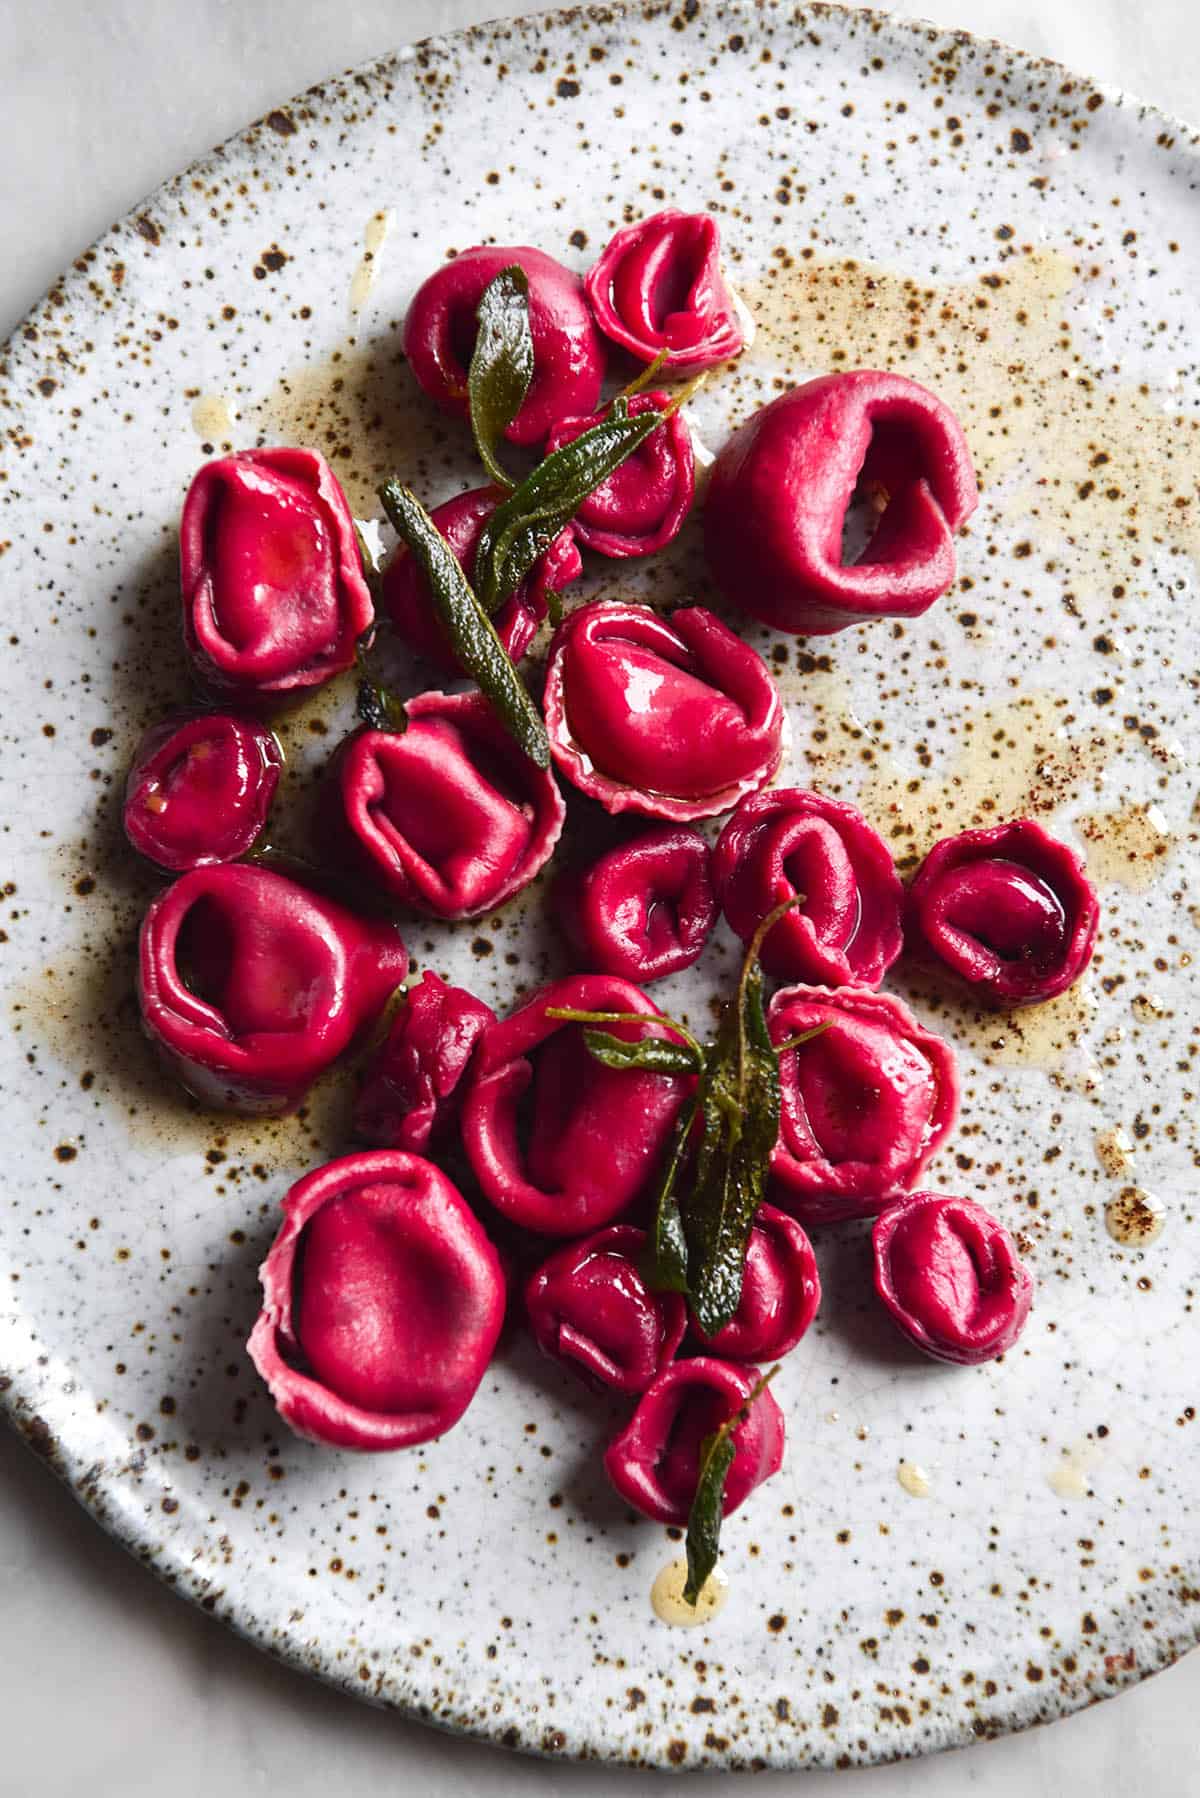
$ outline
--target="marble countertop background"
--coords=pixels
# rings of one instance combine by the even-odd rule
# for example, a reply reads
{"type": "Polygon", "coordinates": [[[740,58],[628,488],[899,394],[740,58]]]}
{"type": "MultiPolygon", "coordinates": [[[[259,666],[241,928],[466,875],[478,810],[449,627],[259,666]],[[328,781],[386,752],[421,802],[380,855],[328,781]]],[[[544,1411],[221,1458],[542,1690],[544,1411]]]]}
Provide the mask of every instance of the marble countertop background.
{"type": "MultiPolygon", "coordinates": [[[[0,1430],[0,1798],[140,1798],[235,1798],[269,1789],[296,1798],[355,1798],[387,1788],[432,1797],[469,1790],[485,1798],[531,1793],[595,1794],[648,1788],[658,1776],[526,1761],[375,1713],[279,1667],[164,1590],[108,1541],[22,1445],[0,1430]]],[[[163,179],[255,117],[314,81],[407,41],[493,16],[503,0],[102,0],[0,0],[0,102],[7,140],[0,164],[0,335],[2,339],[73,255],[163,179]]],[[[1049,1728],[930,1761],[852,1774],[777,1776],[772,1788],[813,1798],[827,1789],[842,1798],[962,1797],[1070,1798],[1070,1794],[1200,1796],[1200,1654],[1124,1695],[1049,1728]]],[[[892,9],[999,38],[1072,65],[1186,117],[1200,112],[1194,76],[1200,57],[1200,4],[1181,0],[924,0],[892,9]]],[[[739,1775],[705,1780],[705,1798],[733,1791],[739,1775]]]]}

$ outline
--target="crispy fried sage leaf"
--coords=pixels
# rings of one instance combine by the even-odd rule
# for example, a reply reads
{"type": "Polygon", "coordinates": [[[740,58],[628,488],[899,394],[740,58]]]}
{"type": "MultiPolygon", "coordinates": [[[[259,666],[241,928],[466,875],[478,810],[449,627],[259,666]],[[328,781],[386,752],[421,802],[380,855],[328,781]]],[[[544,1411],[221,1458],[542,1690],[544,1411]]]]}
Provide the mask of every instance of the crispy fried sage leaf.
{"type": "Polygon", "coordinates": [[[686,1539],[687,1577],[683,1593],[683,1600],[694,1608],[718,1561],[725,1481],[736,1454],[733,1432],[747,1417],[753,1405],[780,1369],[777,1363],[766,1375],[760,1377],[739,1409],[701,1442],[697,1486],[689,1514],[686,1539]]]}
{"type": "Polygon", "coordinates": [[[381,502],[397,534],[417,559],[432,594],[435,608],[460,665],[477,683],[494,708],[504,726],[528,757],[540,768],[550,767],[549,745],[543,720],[488,618],[481,607],[456,558],[417,498],[395,478],[379,488],[381,502]]]}
{"type": "MultiPolygon", "coordinates": [[[[588,1049],[609,1067],[655,1066],[661,1071],[697,1074],[696,1094],[679,1119],[656,1184],[645,1274],[653,1289],[686,1291],[701,1330],[712,1337],[734,1316],[740,1299],[750,1230],[761,1203],[780,1124],[779,1050],[771,1043],[763,1002],[763,981],[758,959],[765,935],[788,909],[805,902],[799,894],[775,909],[762,922],[747,948],[736,993],[724,1008],[714,1041],[704,1048],[675,1020],[662,1020],[687,1046],[686,1054],[662,1056],[663,1044],[625,1044],[601,1031],[585,1031],[588,1049]],[[685,1154],[698,1117],[701,1136],[685,1191],[679,1190],[685,1154]]],[[[639,1021],[636,1015],[562,1012],[549,1013],[591,1024],[639,1021]]],[[[828,1029],[825,1023],[788,1041],[791,1049],[828,1029]]]]}
{"type": "MultiPolygon", "coordinates": [[[[364,638],[360,638],[355,645],[355,660],[359,678],[356,694],[356,708],[359,719],[370,729],[402,734],[407,728],[408,720],[405,705],[398,695],[377,679],[370,663],[369,652],[364,645],[364,638]]],[[[366,637],[373,636],[373,632],[364,633],[366,637]]]]}
{"type": "Polygon", "coordinates": [[[483,291],[477,310],[478,331],[468,373],[469,416],[477,452],[491,480],[511,493],[514,484],[497,461],[497,446],[524,402],[534,370],[534,351],[529,320],[527,275],[519,265],[512,265],[500,271],[483,291]]]}
{"type": "Polygon", "coordinates": [[[699,1072],[700,1056],[686,1045],[656,1038],[648,1038],[631,1043],[599,1030],[588,1028],[583,1033],[585,1043],[591,1054],[605,1065],[614,1069],[638,1069],[666,1074],[686,1074],[699,1072]]]}
{"type": "MultiPolygon", "coordinates": [[[[618,396],[603,419],[545,458],[486,521],[476,551],[474,578],[480,604],[492,614],[526,577],[537,560],[587,499],[694,391],[695,383],[689,383],[663,412],[652,409],[631,418],[625,396],[618,396]]],[[[547,595],[555,623],[559,605],[554,595],[547,595]]]]}

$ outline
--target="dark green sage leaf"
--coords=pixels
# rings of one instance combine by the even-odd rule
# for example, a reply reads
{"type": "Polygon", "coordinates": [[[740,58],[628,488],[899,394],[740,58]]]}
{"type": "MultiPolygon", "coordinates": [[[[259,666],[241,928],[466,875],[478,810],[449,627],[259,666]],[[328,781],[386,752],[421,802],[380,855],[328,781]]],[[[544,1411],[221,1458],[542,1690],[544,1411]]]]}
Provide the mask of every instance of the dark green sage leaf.
{"type": "Polygon", "coordinates": [[[694,1049],[685,1044],[648,1036],[632,1043],[595,1028],[585,1028],[583,1033],[585,1044],[594,1058],[613,1069],[637,1069],[664,1074],[694,1074],[699,1072],[700,1058],[694,1049]]]}
{"type": "Polygon", "coordinates": [[[365,639],[374,633],[368,632],[356,642],[355,659],[359,675],[356,697],[356,708],[359,718],[369,729],[402,733],[407,729],[408,719],[406,709],[401,698],[376,678],[370,664],[369,651],[364,645],[365,639]]]}
{"type": "Polygon", "coordinates": [[[500,271],[485,289],[477,309],[478,330],[468,374],[469,415],[476,448],[490,479],[510,493],[514,485],[497,461],[496,447],[523,404],[534,372],[534,351],[529,321],[527,276],[522,268],[515,264],[500,271]]]}
{"type": "Polygon", "coordinates": [[[618,399],[604,419],[546,457],[486,521],[478,544],[474,572],[480,604],[491,615],[530,573],[535,563],[591,493],[611,475],[663,421],[665,414],[653,409],[630,418],[626,404],[618,399]]]}
{"type": "Polygon", "coordinates": [[[652,1201],[651,1224],[642,1274],[652,1290],[688,1293],[688,1247],[678,1198],[675,1190],[681,1164],[698,1111],[699,1100],[694,1098],[677,1119],[652,1201]]]}
{"type": "MultiPolygon", "coordinates": [[[[716,1042],[707,1053],[704,1081],[705,1133],[698,1162],[695,1188],[684,1215],[689,1249],[689,1283],[696,1320],[705,1336],[714,1336],[733,1316],[740,1300],[749,1232],[764,1197],[770,1159],[780,1126],[780,1088],[778,1059],[767,1028],[758,955],[768,926],[757,931],[747,950],[735,999],[726,1006],[716,1042]]],[[[771,914],[771,924],[789,905],[771,914]]]]}
{"type": "Polygon", "coordinates": [[[697,1486],[689,1514],[686,1539],[687,1577],[683,1593],[684,1602],[695,1608],[702,1590],[718,1562],[725,1482],[736,1454],[733,1432],[747,1417],[752,1407],[779,1370],[778,1364],[758,1379],[743,1404],[711,1434],[702,1439],[699,1460],[697,1486]]]}
{"type": "Polygon", "coordinates": [[[723,1425],[720,1430],[704,1438],[701,1445],[698,1481],[688,1520],[686,1541],[687,1577],[683,1593],[684,1602],[693,1607],[697,1605],[701,1591],[718,1563],[725,1482],[736,1453],[735,1444],[723,1425]]]}
{"type": "Polygon", "coordinates": [[[505,728],[528,757],[541,769],[550,767],[549,744],[543,720],[449,546],[415,496],[395,478],[379,488],[381,502],[398,535],[418,561],[433,597],[434,605],[460,665],[476,682],[493,706],[505,728]]]}

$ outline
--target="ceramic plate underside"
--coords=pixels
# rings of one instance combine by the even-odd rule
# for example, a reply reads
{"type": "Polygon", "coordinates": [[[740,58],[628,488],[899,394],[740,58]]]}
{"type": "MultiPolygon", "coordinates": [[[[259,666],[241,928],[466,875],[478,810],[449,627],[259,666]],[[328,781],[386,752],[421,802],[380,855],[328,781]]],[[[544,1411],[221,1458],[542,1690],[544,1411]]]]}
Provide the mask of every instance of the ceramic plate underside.
{"type": "MultiPolygon", "coordinates": [[[[0,1358],[11,1416],[105,1526],[171,1583],[271,1651],[364,1697],[514,1746],[675,1766],[851,1764],[935,1749],[1063,1714],[1164,1665],[1195,1640],[1200,1609],[1194,1103],[1196,908],[1195,554],[1198,532],[1196,138],[1148,109],[994,45],[858,13],[687,4],[549,15],[428,43],[309,92],[170,183],[78,260],[3,351],[0,556],[5,638],[3,906],[5,1157],[0,1358]],[[1101,943],[1085,986],[1038,1014],[986,1020],[920,980],[890,980],[961,1052],[964,1121],[926,1183],[984,1200],[1017,1232],[1040,1286],[1026,1337],[1002,1363],[968,1371],[916,1361],[874,1308],[864,1231],[821,1234],[824,1312],[776,1383],[791,1432],[785,1467],[726,1528],[730,1600],[711,1626],[685,1633],[655,1620],[648,1588],[678,1545],[626,1512],[604,1485],[597,1451],[615,1416],[512,1340],[460,1428],[422,1451],[360,1459],[319,1451],[282,1431],[242,1351],[278,1201],[292,1179],[344,1143],[345,1087],[328,1085],[300,1118],[269,1126],[201,1115],[160,1079],[137,1032],[130,946],[152,884],[120,846],[121,771],[144,724],[186,694],[174,572],[178,504],[203,456],[263,441],[317,441],[367,517],[376,478],[397,467],[432,504],[477,479],[463,431],[434,417],[403,368],[395,329],[416,283],[450,251],[484,239],[536,244],[582,270],[620,223],[663,204],[714,211],[759,334],[739,366],[711,382],[690,411],[708,445],[781,386],[832,366],[893,365],[933,384],[963,416],[985,487],[952,593],[923,619],[805,643],[747,628],[775,668],[791,717],[791,777],[862,803],[906,867],[947,829],[1029,812],[1085,850],[1103,894],[1101,943]],[[1116,1241],[1105,1212],[1142,1213],[1163,1206],[1156,1242],[1116,1241]]],[[[408,932],[414,956],[503,1006],[563,963],[539,885],[493,919],[408,932]]],[[[587,591],[712,600],[692,534],[647,569],[591,563],[587,591]]],[[[349,710],[342,687],[284,722],[291,819],[349,710]]],[[[724,926],[692,978],[655,990],[697,1021],[735,958],[724,926]]]]}

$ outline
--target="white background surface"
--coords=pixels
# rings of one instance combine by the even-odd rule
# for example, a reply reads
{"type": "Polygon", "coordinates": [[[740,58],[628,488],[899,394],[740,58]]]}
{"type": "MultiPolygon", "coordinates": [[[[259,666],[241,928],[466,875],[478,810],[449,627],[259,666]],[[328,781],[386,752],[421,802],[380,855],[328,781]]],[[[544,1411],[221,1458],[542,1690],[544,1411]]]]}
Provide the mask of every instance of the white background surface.
{"type": "MultiPolygon", "coordinates": [[[[295,1798],[354,1798],[384,1790],[433,1798],[468,1790],[485,1798],[517,1793],[591,1794],[650,1789],[657,1776],[531,1762],[420,1729],[342,1698],[278,1667],[163,1590],[107,1541],[38,1463],[0,1428],[0,1798],[140,1798],[235,1798],[268,1790],[295,1798]]],[[[501,0],[0,0],[0,113],[5,125],[0,168],[0,340],[76,252],[166,177],[204,150],[315,80],[417,37],[489,17],[501,0]]],[[[962,1797],[1070,1798],[1076,1794],[1196,1798],[1200,1793],[1200,1654],[1125,1695],[1050,1728],[920,1764],[853,1774],[777,1776],[769,1790],[811,1798],[962,1797]]],[[[893,9],[999,37],[1122,86],[1185,117],[1199,113],[1200,0],[927,0],[893,9]]],[[[705,1779],[704,1798],[731,1793],[740,1776],[705,1779]]]]}

